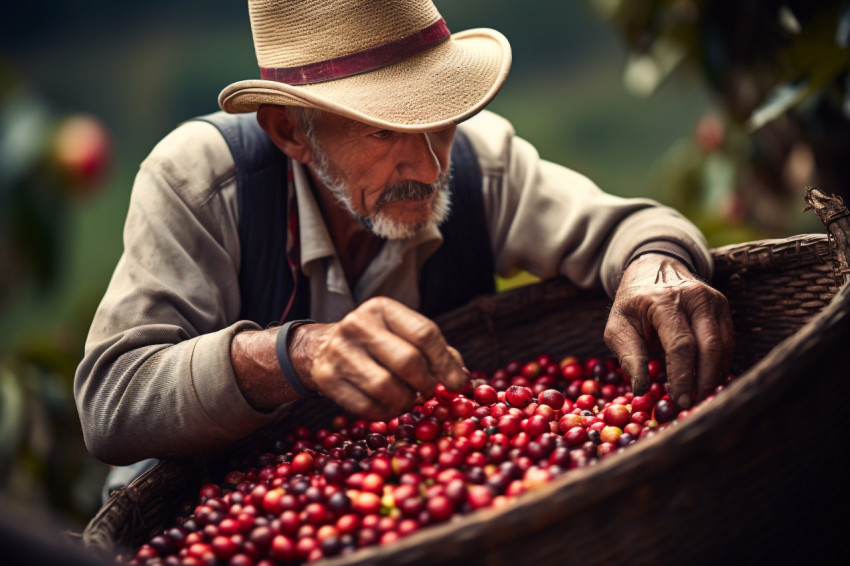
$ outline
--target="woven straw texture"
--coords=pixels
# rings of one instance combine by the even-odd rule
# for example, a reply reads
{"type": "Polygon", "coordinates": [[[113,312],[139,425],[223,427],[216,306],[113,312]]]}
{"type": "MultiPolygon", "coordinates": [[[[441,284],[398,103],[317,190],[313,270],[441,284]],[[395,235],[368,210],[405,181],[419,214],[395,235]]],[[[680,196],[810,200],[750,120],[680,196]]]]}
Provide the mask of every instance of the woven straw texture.
{"type": "MultiPolygon", "coordinates": [[[[382,128],[415,132],[450,126],[470,117],[484,107],[499,91],[511,65],[511,49],[506,38],[492,29],[474,29],[454,34],[446,41],[400,61],[374,70],[323,82],[295,86],[268,80],[243,80],[225,87],[218,98],[223,110],[236,113],[256,111],[261,103],[315,107],[382,128]]],[[[328,2],[320,0],[250,0],[249,7],[255,50],[260,67],[270,68],[293,67],[325,61],[389,43],[419,32],[441,18],[431,0],[404,1],[380,0],[328,2]]]]}
{"type": "Polygon", "coordinates": [[[457,123],[475,113],[494,97],[506,77],[510,61],[506,40],[501,44],[491,32],[472,30],[458,34],[436,47],[392,65],[342,79],[295,87],[271,81],[247,80],[230,85],[220,94],[219,101],[224,110],[230,112],[253,112],[262,104],[310,106],[320,108],[366,123],[389,127],[398,131],[422,131],[457,123]]]}
{"type": "MultiPolygon", "coordinates": [[[[735,372],[741,375],[725,392],[676,425],[590,467],[575,470],[501,508],[485,510],[416,533],[389,546],[369,548],[321,563],[328,565],[480,564],[484,565],[561,564],[685,564],[813,562],[817,558],[846,563],[848,548],[843,542],[843,521],[832,517],[832,509],[848,491],[845,470],[838,462],[850,439],[845,414],[850,392],[847,347],[850,340],[850,286],[844,282],[850,250],[835,249],[836,236],[802,235],[785,239],[751,242],[712,250],[717,268],[713,284],[730,299],[736,334],[735,372]]],[[[510,360],[548,351],[556,355],[610,355],[600,341],[609,305],[606,297],[577,290],[562,280],[555,280],[480,299],[439,319],[447,339],[461,350],[469,367],[490,370],[510,360]]],[[[114,496],[87,527],[83,538],[89,547],[111,552],[136,547],[165,526],[181,501],[194,498],[201,481],[218,473],[215,457],[205,462],[165,461],[114,496]]],[[[325,401],[301,403],[289,423],[325,424],[335,409],[325,401]]],[[[830,232],[850,235],[847,216],[830,224],[830,232]]]]}
{"type": "Polygon", "coordinates": [[[439,19],[440,15],[431,1],[423,0],[399,2],[395,0],[349,1],[334,2],[307,0],[286,1],[252,0],[248,5],[258,64],[262,67],[289,67],[322,61],[390,42],[417,32],[439,19]],[[374,17],[380,12],[381,18],[374,17]]]}

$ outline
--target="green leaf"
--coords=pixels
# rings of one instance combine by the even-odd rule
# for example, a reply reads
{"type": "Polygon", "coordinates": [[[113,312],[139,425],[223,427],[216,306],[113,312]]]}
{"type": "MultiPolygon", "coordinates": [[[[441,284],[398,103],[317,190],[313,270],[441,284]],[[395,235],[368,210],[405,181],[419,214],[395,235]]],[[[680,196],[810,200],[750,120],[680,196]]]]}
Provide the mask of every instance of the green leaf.
{"type": "Polygon", "coordinates": [[[4,365],[0,367],[0,454],[6,461],[15,453],[23,435],[24,428],[24,417],[23,408],[24,396],[16,375],[7,367],[4,365]]]}
{"type": "Polygon", "coordinates": [[[755,109],[747,120],[745,126],[748,131],[753,132],[783,114],[792,107],[804,99],[809,90],[809,80],[807,79],[793,83],[788,83],[781,85],[773,90],[762,104],[755,109]]]}
{"type": "Polygon", "coordinates": [[[663,80],[681,63],[687,54],[687,48],[676,40],[665,37],[661,37],[654,41],[647,54],[631,54],[627,62],[623,79],[626,89],[634,95],[645,97],[654,93],[663,80]]]}

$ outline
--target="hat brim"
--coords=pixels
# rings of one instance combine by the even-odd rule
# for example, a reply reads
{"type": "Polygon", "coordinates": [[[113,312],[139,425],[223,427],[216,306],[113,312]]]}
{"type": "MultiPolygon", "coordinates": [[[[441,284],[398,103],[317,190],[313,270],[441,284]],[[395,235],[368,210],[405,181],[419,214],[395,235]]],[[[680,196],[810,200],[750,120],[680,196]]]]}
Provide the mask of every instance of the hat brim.
{"type": "Polygon", "coordinates": [[[267,80],[245,80],[228,85],[219,96],[219,105],[227,113],[243,113],[256,111],[261,104],[290,105],[313,107],[378,127],[397,131],[418,132],[438,129],[462,122],[483,109],[498,92],[507,76],[511,62],[511,50],[507,39],[497,31],[483,28],[458,32],[436,47],[397,63],[371,71],[335,80],[298,86],[267,80]]]}

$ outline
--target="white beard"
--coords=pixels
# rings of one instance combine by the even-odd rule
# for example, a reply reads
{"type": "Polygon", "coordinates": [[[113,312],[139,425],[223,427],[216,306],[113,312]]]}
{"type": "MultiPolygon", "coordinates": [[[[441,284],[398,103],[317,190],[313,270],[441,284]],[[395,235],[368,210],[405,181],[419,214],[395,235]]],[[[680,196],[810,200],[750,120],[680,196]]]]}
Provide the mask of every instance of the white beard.
{"type": "Polygon", "coordinates": [[[369,230],[378,237],[391,240],[399,240],[413,237],[422,229],[429,225],[440,226],[448,216],[451,203],[448,173],[441,173],[436,181],[429,185],[413,181],[408,181],[386,188],[377,201],[375,212],[367,216],[361,216],[355,211],[348,188],[341,172],[332,165],[316,140],[311,138],[313,156],[312,171],[342,205],[369,230]],[[384,210],[384,205],[399,201],[421,201],[434,193],[429,217],[425,220],[413,223],[406,223],[393,218],[384,210]]]}

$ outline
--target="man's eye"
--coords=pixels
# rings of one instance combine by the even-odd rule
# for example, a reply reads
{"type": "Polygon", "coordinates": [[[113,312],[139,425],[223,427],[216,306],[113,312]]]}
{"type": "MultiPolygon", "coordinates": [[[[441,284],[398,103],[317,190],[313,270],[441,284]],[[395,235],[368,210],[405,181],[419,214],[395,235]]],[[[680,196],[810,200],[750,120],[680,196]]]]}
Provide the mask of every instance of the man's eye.
{"type": "Polygon", "coordinates": [[[390,134],[390,130],[383,129],[372,133],[371,136],[380,139],[382,139],[386,137],[390,134]]]}

